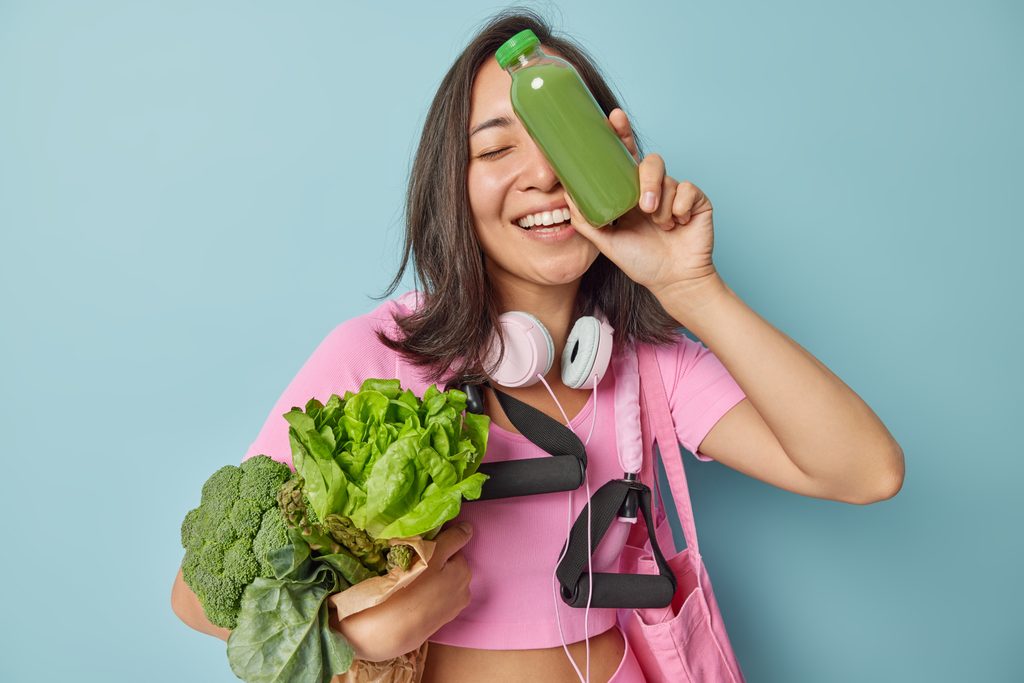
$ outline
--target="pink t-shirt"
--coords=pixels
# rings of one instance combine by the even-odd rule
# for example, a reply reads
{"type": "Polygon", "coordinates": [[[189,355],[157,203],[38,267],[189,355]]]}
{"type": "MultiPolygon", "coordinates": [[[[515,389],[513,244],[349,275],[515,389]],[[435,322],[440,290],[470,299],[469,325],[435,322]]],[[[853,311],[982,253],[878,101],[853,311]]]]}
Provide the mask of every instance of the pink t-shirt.
{"type": "MultiPolygon", "coordinates": [[[[528,649],[560,646],[552,575],[567,534],[567,515],[574,521],[587,501],[584,487],[572,495],[572,512],[568,512],[570,492],[563,492],[496,500],[464,502],[458,520],[471,522],[475,533],[463,550],[472,572],[470,605],[429,639],[433,642],[482,649],[528,649]]],[[[391,313],[406,311],[398,300],[388,300],[369,313],[339,324],[319,345],[281,395],[245,457],[261,454],[291,464],[287,423],[282,416],[294,406],[302,407],[312,396],[325,403],[331,394],[357,390],[366,378],[399,378],[402,388],[421,396],[428,386],[417,368],[379,342],[374,330],[384,328],[393,339],[398,333],[391,313]]],[[[700,460],[711,460],[698,447],[715,423],[746,396],[722,364],[706,347],[680,334],[676,343],[656,349],[679,441],[700,460]]],[[[592,494],[606,481],[623,477],[616,452],[614,391],[615,376],[611,368],[597,388],[597,422],[587,449],[587,474],[592,494]]],[[[485,462],[550,456],[520,435],[491,424],[485,462]]],[[[584,640],[584,610],[570,607],[556,600],[565,643],[584,640]]],[[[588,634],[593,637],[616,624],[616,609],[590,609],[588,634]]],[[[594,416],[594,395],[569,424],[585,442],[594,416]]]]}

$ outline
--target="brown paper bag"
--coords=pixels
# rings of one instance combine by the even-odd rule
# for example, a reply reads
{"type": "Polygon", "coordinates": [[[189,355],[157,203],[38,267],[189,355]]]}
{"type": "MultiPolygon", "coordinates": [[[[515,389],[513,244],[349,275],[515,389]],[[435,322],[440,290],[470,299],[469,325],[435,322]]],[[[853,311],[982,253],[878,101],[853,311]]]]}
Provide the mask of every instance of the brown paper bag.
{"type": "Polygon", "coordinates": [[[354,660],[348,672],[333,677],[330,683],[420,683],[424,671],[428,642],[424,642],[418,649],[387,661],[381,662],[369,662],[361,660],[354,660]]]}
{"type": "MultiPolygon", "coordinates": [[[[404,539],[389,539],[390,545],[407,544],[414,549],[416,556],[408,570],[392,569],[388,574],[363,581],[341,592],[331,595],[328,599],[337,621],[381,603],[391,594],[409,584],[426,569],[435,549],[436,543],[417,536],[404,539]]],[[[424,642],[418,649],[384,662],[369,662],[355,659],[347,672],[333,677],[330,683],[419,683],[423,674],[428,643],[424,642]]]]}

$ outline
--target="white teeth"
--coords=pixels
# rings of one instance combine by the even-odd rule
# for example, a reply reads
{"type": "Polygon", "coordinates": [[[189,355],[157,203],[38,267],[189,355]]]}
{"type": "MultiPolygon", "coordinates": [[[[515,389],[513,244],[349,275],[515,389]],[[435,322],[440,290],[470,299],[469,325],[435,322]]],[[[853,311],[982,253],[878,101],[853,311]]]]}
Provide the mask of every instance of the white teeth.
{"type": "Polygon", "coordinates": [[[538,225],[551,226],[563,222],[571,220],[570,210],[566,209],[556,209],[528,215],[521,218],[516,221],[519,226],[523,228],[531,228],[538,225]]]}

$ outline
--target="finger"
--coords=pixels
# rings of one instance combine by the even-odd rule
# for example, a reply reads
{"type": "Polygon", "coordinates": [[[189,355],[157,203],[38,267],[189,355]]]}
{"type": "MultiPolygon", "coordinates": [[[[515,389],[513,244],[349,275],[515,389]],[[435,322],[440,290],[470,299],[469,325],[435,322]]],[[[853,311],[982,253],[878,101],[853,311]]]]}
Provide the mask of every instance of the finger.
{"type": "Polygon", "coordinates": [[[467,544],[472,536],[472,527],[464,522],[452,526],[440,532],[435,539],[436,544],[431,563],[443,567],[450,557],[467,544]]]}
{"type": "Polygon", "coordinates": [[[695,185],[688,181],[683,181],[679,185],[676,191],[676,196],[672,208],[672,214],[677,221],[682,224],[686,224],[690,220],[693,210],[704,195],[695,185]]]}
{"type": "Polygon", "coordinates": [[[665,166],[662,157],[657,154],[649,154],[639,164],[640,198],[639,206],[644,212],[651,214],[655,212],[660,204],[665,174],[665,166]]]}
{"type": "Polygon", "coordinates": [[[636,161],[640,161],[638,148],[627,116],[621,108],[614,108],[609,115],[609,120],[613,127],[616,133],[623,142],[627,149],[633,156],[636,161]]]}
{"type": "Polygon", "coordinates": [[[663,177],[661,197],[657,210],[652,215],[651,220],[657,225],[665,230],[670,230],[675,227],[676,223],[674,216],[674,209],[678,195],[678,190],[681,186],[679,182],[667,175],[663,177]]]}

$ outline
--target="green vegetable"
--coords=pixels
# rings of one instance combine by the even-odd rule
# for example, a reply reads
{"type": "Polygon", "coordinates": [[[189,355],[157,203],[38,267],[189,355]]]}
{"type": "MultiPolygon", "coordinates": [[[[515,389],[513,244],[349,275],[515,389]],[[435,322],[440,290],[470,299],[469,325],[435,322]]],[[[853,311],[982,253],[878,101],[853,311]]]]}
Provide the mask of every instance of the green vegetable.
{"type": "Polygon", "coordinates": [[[225,466],[218,470],[207,480],[202,489],[200,505],[186,514],[181,527],[181,542],[186,551],[182,566],[183,578],[199,599],[209,620],[216,625],[231,629],[236,628],[241,599],[245,588],[259,577],[273,577],[274,573],[268,557],[269,552],[288,543],[287,529],[277,506],[277,490],[293,475],[288,467],[262,454],[244,461],[240,466],[225,466]]]}
{"type": "Polygon", "coordinates": [[[463,499],[478,499],[486,476],[476,471],[486,450],[489,418],[465,413],[466,394],[429,387],[421,400],[394,380],[370,379],[357,392],[331,396],[325,405],[315,399],[285,414],[297,477],[289,468],[262,455],[217,471],[204,483],[200,505],[187,514],[180,530],[186,553],[182,572],[212,623],[231,629],[227,650],[232,672],[249,683],[329,683],[332,677],[349,669],[354,653],[344,637],[330,628],[328,596],[397,567],[407,570],[416,554],[410,545],[388,543],[388,539],[422,535],[431,539],[445,522],[457,516],[463,499]]]}
{"type": "Polygon", "coordinates": [[[270,554],[270,561],[276,571],[273,578],[256,578],[243,593],[237,627],[228,638],[227,655],[233,672],[248,683],[328,683],[333,676],[347,671],[352,663],[353,651],[344,637],[329,627],[329,606],[325,600],[330,594],[349,587],[349,583],[326,557],[313,558],[302,538],[293,538],[294,543],[270,554]]]}
{"type": "Polygon", "coordinates": [[[295,408],[284,416],[288,423],[294,466],[303,479],[302,489],[308,510],[292,515],[293,523],[313,533],[323,532],[375,570],[382,571],[376,551],[360,537],[352,537],[352,528],[367,532],[371,541],[419,535],[431,538],[444,522],[457,516],[463,499],[477,499],[486,476],[476,471],[486,451],[489,417],[466,412],[466,393],[453,389],[443,393],[431,384],[420,401],[410,390],[403,391],[397,379],[367,379],[358,392],[331,396],[325,405],[312,398],[303,409],[295,408]],[[309,520],[319,519],[319,529],[309,520]]]}
{"type": "Polygon", "coordinates": [[[288,526],[296,530],[311,547],[323,554],[334,554],[346,551],[377,575],[387,572],[386,557],[389,548],[387,541],[375,541],[366,532],[355,527],[349,519],[333,513],[328,515],[321,524],[315,513],[310,507],[303,491],[303,479],[294,478],[283,484],[278,493],[278,505],[288,526]]]}
{"type": "Polygon", "coordinates": [[[393,566],[403,570],[407,570],[411,564],[414,557],[415,551],[410,545],[399,545],[393,546],[388,554],[387,563],[389,571],[393,566]]]}
{"type": "Polygon", "coordinates": [[[259,576],[269,577],[273,575],[273,569],[268,559],[269,554],[275,550],[289,544],[288,528],[279,509],[275,506],[266,510],[259,530],[253,540],[252,551],[259,564],[259,576]]]}

